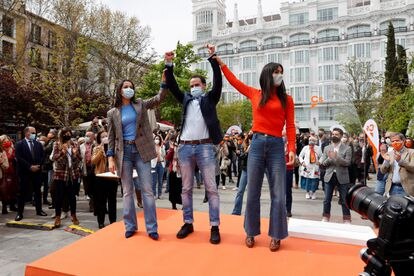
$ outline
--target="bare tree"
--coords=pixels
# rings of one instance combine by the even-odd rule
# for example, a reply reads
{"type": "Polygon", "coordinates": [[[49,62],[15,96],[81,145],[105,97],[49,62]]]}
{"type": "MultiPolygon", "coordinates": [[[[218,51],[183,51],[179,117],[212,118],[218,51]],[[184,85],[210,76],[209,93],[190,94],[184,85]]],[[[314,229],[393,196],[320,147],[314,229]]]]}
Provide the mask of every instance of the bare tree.
{"type": "Polygon", "coordinates": [[[359,130],[365,122],[375,114],[375,108],[381,93],[382,85],[382,78],[380,74],[371,70],[372,66],[371,61],[362,61],[352,58],[342,67],[341,74],[341,79],[344,83],[344,86],[339,90],[337,95],[344,104],[345,105],[338,117],[338,119],[350,129],[359,130]]]}

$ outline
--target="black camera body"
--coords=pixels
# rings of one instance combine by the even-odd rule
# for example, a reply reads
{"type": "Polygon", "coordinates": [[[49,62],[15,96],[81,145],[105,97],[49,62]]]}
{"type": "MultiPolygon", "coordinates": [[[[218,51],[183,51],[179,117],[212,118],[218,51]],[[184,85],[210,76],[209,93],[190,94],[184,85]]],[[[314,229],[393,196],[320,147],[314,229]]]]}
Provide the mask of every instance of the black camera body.
{"type": "Polygon", "coordinates": [[[385,276],[391,275],[391,270],[397,276],[414,274],[414,198],[409,196],[401,197],[396,197],[392,196],[388,199],[376,193],[370,188],[364,185],[356,185],[351,188],[347,195],[346,201],[349,208],[370,219],[375,225],[379,227],[378,237],[367,241],[367,249],[361,251],[361,258],[366,264],[364,272],[359,275],[385,276]]]}

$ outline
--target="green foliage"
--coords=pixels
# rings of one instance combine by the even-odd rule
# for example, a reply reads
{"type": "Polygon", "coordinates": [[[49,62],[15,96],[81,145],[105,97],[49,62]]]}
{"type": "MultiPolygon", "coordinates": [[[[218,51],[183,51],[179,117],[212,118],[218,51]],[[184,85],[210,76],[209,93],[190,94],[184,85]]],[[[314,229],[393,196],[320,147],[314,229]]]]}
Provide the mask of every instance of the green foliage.
{"type": "Polygon", "coordinates": [[[397,57],[398,55],[397,66],[396,70],[398,81],[398,86],[403,92],[407,89],[409,85],[408,70],[407,58],[406,51],[401,45],[397,45],[397,57]]]}
{"type": "MultiPolygon", "coordinates": [[[[174,69],[174,74],[181,91],[189,91],[189,80],[194,73],[206,76],[206,72],[198,70],[194,71],[190,71],[190,67],[193,63],[197,63],[200,59],[194,52],[193,47],[191,44],[184,45],[178,42],[175,50],[174,69]]],[[[138,96],[144,99],[149,98],[157,94],[160,88],[161,77],[164,69],[164,62],[160,61],[159,63],[152,65],[142,79],[142,83],[139,85],[138,92],[138,96]]],[[[178,125],[179,125],[181,121],[182,105],[176,101],[176,100],[170,93],[162,103],[157,114],[156,112],[157,120],[166,120],[178,125]]]]}
{"type": "Polygon", "coordinates": [[[229,127],[233,125],[237,125],[241,126],[242,130],[246,132],[252,127],[252,110],[250,101],[244,100],[243,101],[239,101],[227,104],[220,103],[217,107],[217,112],[223,132],[225,132],[229,127]]]}
{"type": "Polygon", "coordinates": [[[382,122],[381,127],[389,131],[392,131],[404,133],[407,131],[410,121],[413,117],[414,105],[414,88],[407,89],[404,93],[393,91],[394,93],[387,91],[384,95],[381,105],[385,107],[380,114],[382,117],[382,122]]]}
{"type": "Polygon", "coordinates": [[[396,86],[398,82],[398,78],[396,74],[397,62],[396,51],[395,36],[393,24],[392,24],[390,20],[387,35],[386,59],[385,70],[385,86],[391,87],[396,86]]]}

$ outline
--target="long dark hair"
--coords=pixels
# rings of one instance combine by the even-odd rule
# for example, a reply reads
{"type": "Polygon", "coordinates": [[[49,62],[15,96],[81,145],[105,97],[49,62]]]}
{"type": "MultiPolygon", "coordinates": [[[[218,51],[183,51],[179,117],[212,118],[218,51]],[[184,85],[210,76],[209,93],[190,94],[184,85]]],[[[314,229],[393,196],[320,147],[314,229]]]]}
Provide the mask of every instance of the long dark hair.
{"type": "Polygon", "coordinates": [[[280,66],[283,74],[284,71],[283,66],[278,63],[271,62],[271,63],[266,64],[262,70],[260,77],[260,85],[262,92],[262,97],[260,103],[261,107],[265,105],[271,96],[271,95],[276,88],[276,94],[279,99],[281,103],[283,108],[285,108],[287,99],[286,89],[283,80],[280,87],[275,87],[273,76],[274,71],[280,66]]]}
{"type": "MultiPolygon", "coordinates": [[[[133,88],[135,92],[135,87],[134,83],[130,80],[128,79],[124,79],[126,80],[122,80],[118,85],[115,91],[115,100],[114,107],[116,107],[117,108],[122,106],[122,87],[125,81],[126,82],[130,82],[132,85],[132,90],[133,88]]],[[[131,102],[136,103],[135,95],[131,98],[131,102]]]]}
{"type": "Polygon", "coordinates": [[[62,128],[59,132],[58,137],[60,143],[63,144],[63,137],[66,133],[70,132],[70,133],[72,137],[73,133],[71,129],[72,128],[66,127],[62,128]]]}

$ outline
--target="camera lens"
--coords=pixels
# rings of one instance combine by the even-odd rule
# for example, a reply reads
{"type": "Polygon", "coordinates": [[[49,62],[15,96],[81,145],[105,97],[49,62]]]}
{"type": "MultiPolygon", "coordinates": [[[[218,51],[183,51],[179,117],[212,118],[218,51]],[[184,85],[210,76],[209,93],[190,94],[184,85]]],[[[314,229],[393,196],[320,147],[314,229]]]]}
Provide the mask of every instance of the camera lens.
{"type": "Polygon", "coordinates": [[[380,221],[380,216],[386,202],[386,198],[378,194],[370,188],[364,185],[354,185],[348,192],[346,198],[346,202],[349,208],[355,211],[361,215],[366,217],[378,225],[380,221]]]}

